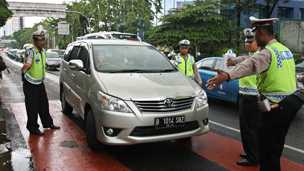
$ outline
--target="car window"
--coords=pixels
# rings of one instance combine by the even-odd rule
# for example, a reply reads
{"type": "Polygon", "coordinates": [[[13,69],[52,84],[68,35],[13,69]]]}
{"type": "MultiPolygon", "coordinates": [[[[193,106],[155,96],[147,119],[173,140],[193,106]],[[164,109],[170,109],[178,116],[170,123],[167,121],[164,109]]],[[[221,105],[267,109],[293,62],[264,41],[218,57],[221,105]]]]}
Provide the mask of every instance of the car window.
{"type": "Polygon", "coordinates": [[[200,65],[199,69],[210,70],[211,70],[214,62],[214,59],[209,59],[211,60],[206,60],[202,62],[201,67],[200,65]]]}
{"type": "Polygon", "coordinates": [[[73,48],[72,44],[71,46],[68,46],[68,47],[64,54],[63,59],[66,61],[68,61],[70,55],[73,48]]]}
{"type": "Polygon", "coordinates": [[[304,67],[304,59],[299,59],[295,61],[296,67],[304,67]]]}
{"type": "Polygon", "coordinates": [[[87,68],[87,63],[89,56],[89,54],[86,48],[82,46],[81,45],[80,51],[77,58],[78,59],[82,60],[84,68],[87,68]]]}
{"type": "Polygon", "coordinates": [[[217,59],[215,65],[214,70],[221,69],[219,70],[223,70],[223,60],[217,59]]]}
{"type": "Polygon", "coordinates": [[[99,45],[94,45],[93,50],[94,66],[97,71],[104,72],[125,72],[129,71],[134,70],[141,72],[158,72],[166,70],[167,71],[175,71],[175,69],[172,65],[158,50],[151,46],[129,46],[109,45],[105,46],[99,45]],[[105,57],[99,57],[103,55],[105,57]]]}
{"type": "Polygon", "coordinates": [[[117,39],[128,40],[137,40],[137,36],[136,35],[128,34],[112,34],[113,39],[117,39]]]}
{"type": "Polygon", "coordinates": [[[46,52],[46,57],[49,58],[60,58],[58,53],[54,52],[46,52]]]}
{"type": "Polygon", "coordinates": [[[69,62],[69,61],[73,59],[77,59],[77,56],[79,52],[80,48],[80,46],[74,46],[72,50],[70,55],[69,56],[67,61],[69,62]]]}

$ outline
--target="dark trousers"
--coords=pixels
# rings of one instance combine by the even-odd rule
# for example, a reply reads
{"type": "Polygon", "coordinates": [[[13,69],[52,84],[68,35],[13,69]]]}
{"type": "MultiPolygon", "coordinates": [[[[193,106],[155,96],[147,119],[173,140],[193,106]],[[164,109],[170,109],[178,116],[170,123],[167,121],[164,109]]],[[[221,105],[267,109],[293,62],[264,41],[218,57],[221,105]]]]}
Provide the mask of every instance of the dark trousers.
{"type": "Polygon", "coordinates": [[[264,112],[262,113],[258,127],[258,144],[259,148],[260,170],[263,171],[280,171],[280,159],[284,146],[286,136],[291,123],[295,117],[296,113],[290,114],[282,113],[281,108],[277,108],[272,110],[269,112],[264,112]]]}
{"type": "Polygon", "coordinates": [[[247,160],[254,163],[258,163],[259,162],[258,153],[257,132],[259,118],[262,113],[258,106],[257,101],[257,96],[255,95],[242,95],[241,93],[239,100],[239,110],[240,114],[239,118],[241,137],[244,151],[247,155],[247,160]]]}
{"type": "Polygon", "coordinates": [[[23,82],[23,89],[25,97],[25,102],[28,120],[27,123],[27,128],[29,131],[33,131],[38,129],[39,128],[39,124],[37,123],[38,115],[39,114],[43,127],[47,127],[51,125],[53,125],[53,120],[49,112],[49,105],[47,95],[45,88],[44,83],[37,85],[32,84],[25,80],[23,82]]]}

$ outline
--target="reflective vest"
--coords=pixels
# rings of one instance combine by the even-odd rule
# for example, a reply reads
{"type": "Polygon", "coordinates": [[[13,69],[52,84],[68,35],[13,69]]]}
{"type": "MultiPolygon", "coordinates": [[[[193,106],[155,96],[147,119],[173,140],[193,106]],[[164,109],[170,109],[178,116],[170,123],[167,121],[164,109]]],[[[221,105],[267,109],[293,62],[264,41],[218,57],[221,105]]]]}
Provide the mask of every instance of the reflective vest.
{"type": "Polygon", "coordinates": [[[276,103],[278,102],[287,96],[293,93],[296,89],[296,83],[295,64],[294,60],[293,55],[289,49],[278,42],[276,42],[265,47],[270,51],[272,56],[271,59],[271,63],[267,71],[260,74],[258,86],[259,91],[272,101],[276,103]]]}
{"type": "MultiPolygon", "coordinates": [[[[253,95],[257,95],[257,87],[259,74],[257,74],[255,75],[247,76],[239,79],[239,92],[240,94],[253,95]]],[[[255,53],[252,54],[257,54],[260,52],[258,51],[255,52],[255,53]]]]}
{"type": "MultiPolygon", "coordinates": [[[[38,49],[37,49],[32,45],[29,50],[31,51],[32,49],[33,53],[33,61],[31,67],[28,71],[25,72],[24,77],[27,81],[33,84],[37,84],[35,85],[41,84],[44,80],[46,73],[45,67],[46,61],[46,52],[44,48],[42,50],[43,53],[38,53],[38,49]]],[[[26,57],[27,55],[25,51],[25,55],[24,64],[26,64],[26,57]]]]}
{"type": "Polygon", "coordinates": [[[194,57],[189,54],[188,55],[187,61],[185,61],[183,57],[179,53],[176,57],[175,55],[175,60],[177,61],[179,65],[178,65],[177,69],[189,77],[189,78],[194,79],[194,75],[193,66],[195,62],[194,57]]]}

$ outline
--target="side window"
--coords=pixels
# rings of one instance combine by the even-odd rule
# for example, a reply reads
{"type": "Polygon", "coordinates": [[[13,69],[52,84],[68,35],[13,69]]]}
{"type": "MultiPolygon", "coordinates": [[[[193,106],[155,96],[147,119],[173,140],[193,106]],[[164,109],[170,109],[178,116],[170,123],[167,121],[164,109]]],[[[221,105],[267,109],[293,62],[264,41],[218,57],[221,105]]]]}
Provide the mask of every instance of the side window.
{"type": "Polygon", "coordinates": [[[68,47],[66,51],[65,51],[63,56],[63,60],[68,61],[68,59],[70,55],[73,48],[72,44],[71,46],[68,47]]]}
{"type": "Polygon", "coordinates": [[[69,56],[67,60],[68,62],[73,59],[77,59],[77,57],[80,47],[78,46],[74,46],[72,50],[70,55],[69,56]]]}
{"type": "Polygon", "coordinates": [[[221,70],[223,70],[223,61],[221,60],[216,60],[216,64],[215,65],[214,70],[217,70],[219,68],[221,70]]]}
{"type": "Polygon", "coordinates": [[[96,39],[104,39],[104,37],[100,36],[96,36],[96,39]]]}
{"type": "Polygon", "coordinates": [[[210,70],[211,70],[214,62],[213,58],[212,60],[207,60],[203,61],[200,67],[199,68],[199,69],[210,70]]]}
{"type": "Polygon", "coordinates": [[[88,65],[89,54],[86,48],[82,46],[79,53],[78,58],[79,59],[83,61],[84,68],[88,68],[87,63],[88,65]]]}

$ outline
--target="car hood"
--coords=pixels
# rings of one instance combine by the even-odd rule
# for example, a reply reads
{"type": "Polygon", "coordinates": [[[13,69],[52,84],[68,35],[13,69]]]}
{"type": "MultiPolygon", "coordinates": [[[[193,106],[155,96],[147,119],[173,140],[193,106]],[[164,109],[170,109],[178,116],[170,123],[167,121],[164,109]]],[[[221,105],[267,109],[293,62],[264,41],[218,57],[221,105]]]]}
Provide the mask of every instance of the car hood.
{"type": "Polygon", "coordinates": [[[174,72],[170,73],[114,73],[98,73],[98,76],[103,85],[102,89],[104,89],[107,94],[121,98],[125,100],[136,99],[161,99],[167,97],[197,96],[202,89],[193,81],[188,78],[180,72],[174,72]]]}

